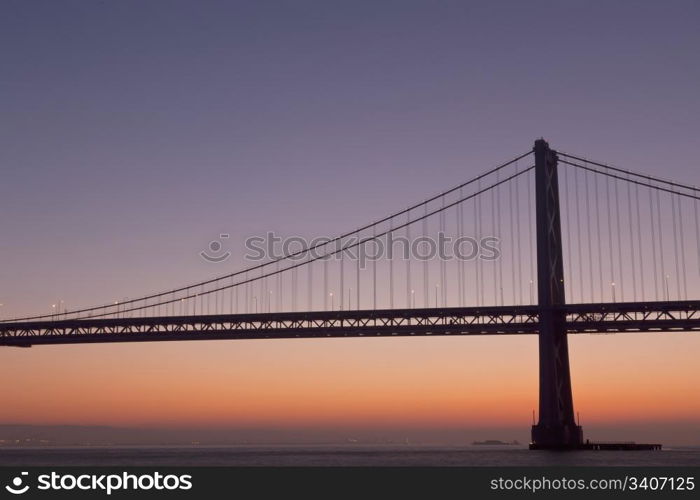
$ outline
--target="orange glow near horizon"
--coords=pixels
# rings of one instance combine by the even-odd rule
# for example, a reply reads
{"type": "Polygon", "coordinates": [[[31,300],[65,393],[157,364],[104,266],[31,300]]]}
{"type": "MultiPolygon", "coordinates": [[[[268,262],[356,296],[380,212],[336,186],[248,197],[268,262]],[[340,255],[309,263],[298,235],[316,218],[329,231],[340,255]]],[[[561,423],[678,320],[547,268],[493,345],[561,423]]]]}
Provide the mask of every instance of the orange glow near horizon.
{"type": "MultiPolygon", "coordinates": [[[[537,408],[537,341],[536,336],[468,337],[174,342],[157,343],[85,345],[2,350],[2,368],[6,403],[0,411],[0,423],[13,423],[180,427],[191,426],[280,428],[350,426],[366,428],[408,427],[445,428],[530,425],[532,408],[537,408]]],[[[575,405],[585,422],[612,424],[621,421],[700,421],[699,376],[695,360],[700,349],[700,337],[692,333],[635,334],[569,337],[575,405]]]]}

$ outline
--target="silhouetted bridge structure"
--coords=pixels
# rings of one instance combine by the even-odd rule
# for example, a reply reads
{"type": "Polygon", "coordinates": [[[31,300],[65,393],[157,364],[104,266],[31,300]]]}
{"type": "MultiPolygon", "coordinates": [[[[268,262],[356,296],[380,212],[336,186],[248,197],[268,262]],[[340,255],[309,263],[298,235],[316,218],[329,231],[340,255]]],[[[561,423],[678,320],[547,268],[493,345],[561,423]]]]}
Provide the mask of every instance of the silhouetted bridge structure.
{"type": "MultiPolygon", "coordinates": [[[[331,311],[184,316],[144,317],[112,319],[65,320],[21,323],[7,325],[13,329],[13,335],[3,338],[3,344],[24,347],[36,345],[111,342],[129,342],[170,340],[277,339],[302,338],[333,338],[390,336],[474,335],[537,334],[539,327],[539,308],[535,306],[500,306],[498,307],[426,309],[395,309],[348,311],[331,311]]],[[[676,331],[700,331],[700,301],[588,304],[566,305],[558,309],[566,316],[567,333],[671,332],[676,331]]]]}
{"type": "Polygon", "coordinates": [[[70,311],[52,305],[51,313],[0,321],[0,345],[22,347],[55,344],[203,340],[538,334],[540,383],[539,422],[531,428],[534,448],[588,448],[574,417],[569,366],[567,334],[637,332],[690,332],[700,330],[700,288],[700,190],[695,187],[622,169],[550,149],[542,139],[531,150],[452,189],[338,237],[317,242],[230,274],[164,292],[70,311]],[[444,253],[445,235],[453,242],[451,257],[444,253]],[[400,260],[394,254],[397,235],[404,254],[400,260]],[[519,162],[533,155],[534,163],[520,169],[519,162]],[[565,165],[563,180],[559,180],[559,163],[565,165]]]}

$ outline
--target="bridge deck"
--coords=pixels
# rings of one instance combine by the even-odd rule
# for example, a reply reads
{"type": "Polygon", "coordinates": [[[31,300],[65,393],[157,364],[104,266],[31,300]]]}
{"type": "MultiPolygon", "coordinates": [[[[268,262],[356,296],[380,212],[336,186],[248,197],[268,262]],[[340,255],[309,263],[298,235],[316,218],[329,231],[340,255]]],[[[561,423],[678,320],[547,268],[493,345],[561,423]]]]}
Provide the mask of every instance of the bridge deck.
{"type": "MultiPolygon", "coordinates": [[[[534,334],[538,332],[538,306],[502,306],[489,307],[329,311],[216,315],[118,318],[95,318],[16,323],[0,322],[0,345],[26,347],[33,345],[53,344],[192,340],[354,337],[384,336],[479,335],[534,334]]],[[[606,304],[570,304],[560,308],[566,316],[567,330],[571,333],[599,333],[669,331],[700,331],[700,301],[679,301],[606,304]]]]}

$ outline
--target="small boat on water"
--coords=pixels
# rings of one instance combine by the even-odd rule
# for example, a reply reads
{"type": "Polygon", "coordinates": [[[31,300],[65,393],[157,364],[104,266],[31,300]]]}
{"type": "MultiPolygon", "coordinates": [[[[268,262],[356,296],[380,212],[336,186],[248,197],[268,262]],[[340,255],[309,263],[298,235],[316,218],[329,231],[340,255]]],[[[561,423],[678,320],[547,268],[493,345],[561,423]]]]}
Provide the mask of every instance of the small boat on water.
{"type": "Polygon", "coordinates": [[[520,443],[516,440],[510,441],[512,442],[507,442],[499,440],[485,440],[483,441],[475,441],[471,444],[474,445],[519,445],[520,443]]]}

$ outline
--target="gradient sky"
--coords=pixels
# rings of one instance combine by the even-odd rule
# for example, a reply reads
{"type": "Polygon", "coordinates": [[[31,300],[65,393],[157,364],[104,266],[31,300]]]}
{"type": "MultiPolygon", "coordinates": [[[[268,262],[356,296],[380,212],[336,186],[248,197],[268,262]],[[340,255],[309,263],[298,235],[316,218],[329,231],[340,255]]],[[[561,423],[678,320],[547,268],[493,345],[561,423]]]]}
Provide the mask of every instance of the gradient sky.
{"type": "MultiPolygon", "coordinates": [[[[48,311],[60,299],[70,308],[135,296],[240,269],[243,238],[268,231],[307,235],[335,235],[457,184],[530,148],[541,135],[554,147],[689,184],[698,184],[700,3],[694,1],[646,2],[259,1],[63,2],[7,0],[0,7],[0,201],[3,235],[0,241],[0,317],[48,311]],[[197,254],[221,233],[229,233],[234,258],[219,266],[205,262],[197,254]]],[[[359,427],[477,428],[498,425],[528,428],[537,397],[536,336],[493,338],[294,340],[40,347],[0,350],[0,375],[6,381],[0,422],[176,426],[359,427]]],[[[632,422],[684,426],[685,435],[661,434],[659,438],[698,443],[700,428],[700,337],[694,334],[629,334],[612,336],[581,336],[570,340],[575,403],[586,429],[616,428],[624,438],[632,422]]]]}

